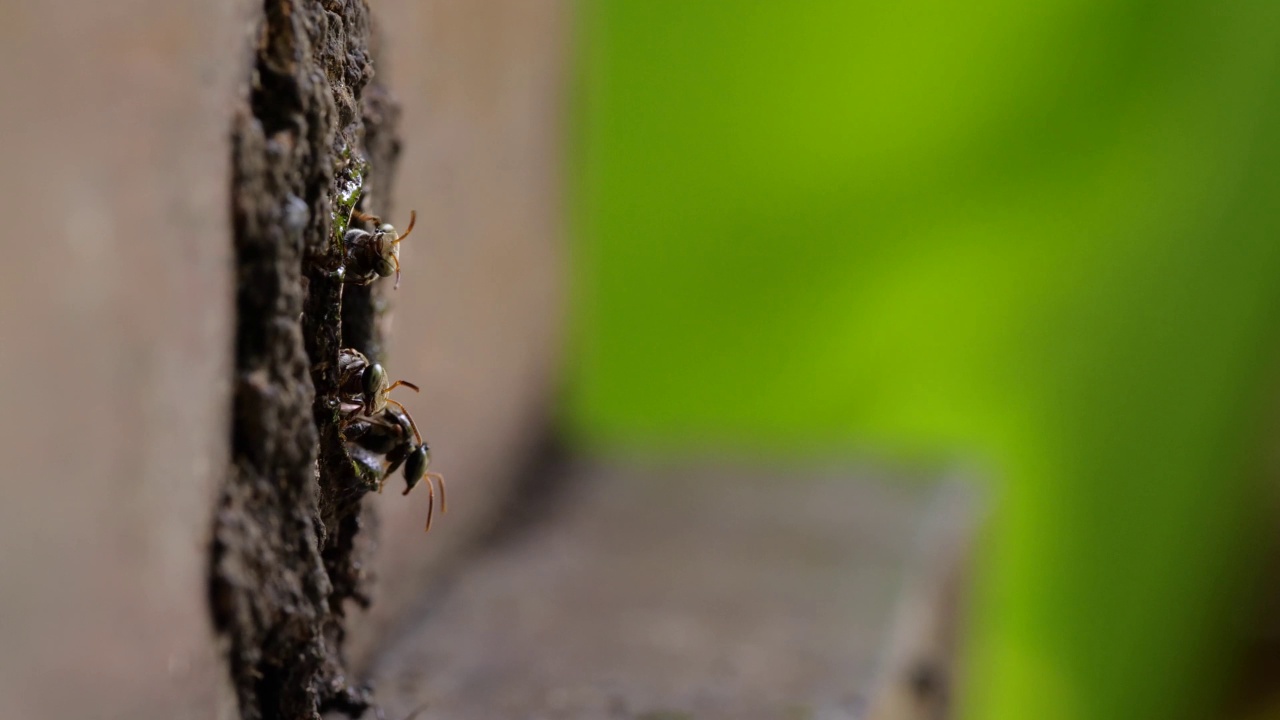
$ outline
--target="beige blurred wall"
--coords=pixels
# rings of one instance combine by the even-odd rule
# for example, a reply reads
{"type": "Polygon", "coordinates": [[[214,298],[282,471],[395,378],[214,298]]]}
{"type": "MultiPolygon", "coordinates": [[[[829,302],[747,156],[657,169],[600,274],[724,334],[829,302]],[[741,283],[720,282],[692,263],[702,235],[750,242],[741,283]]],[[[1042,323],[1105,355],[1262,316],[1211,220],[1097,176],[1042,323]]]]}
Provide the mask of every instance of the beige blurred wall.
{"type": "Polygon", "coordinates": [[[0,486],[0,718],[216,718],[229,712],[211,639],[204,585],[210,507],[225,464],[231,297],[227,132],[233,97],[244,74],[248,3],[140,0],[107,3],[19,1],[0,10],[0,142],[3,146],[0,206],[4,220],[4,260],[0,265],[0,430],[5,476],[0,486]]]}
{"type": "MultiPolygon", "coordinates": [[[[422,1],[373,2],[388,53],[378,71],[401,100],[403,149],[393,203],[400,223],[411,208],[418,211],[418,227],[402,249],[403,281],[393,295],[394,313],[389,342],[388,372],[423,384],[422,394],[402,396],[432,447],[432,468],[447,476],[450,513],[437,518],[429,535],[423,533],[427,499],[420,489],[407,498],[390,491],[374,499],[382,518],[375,603],[368,616],[357,620],[351,646],[360,661],[396,618],[414,610],[416,594],[491,515],[523,454],[534,441],[549,412],[560,333],[562,241],[560,162],[569,25],[568,3],[561,0],[422,1]]],[[[388,488],[403,487],[398,477],[388,488]]]]}
{"type": "MultiPolygon", "coordinates": [[[[226,466],[232,298],[231,239],[228,218],[228,123],[247,68],[252,2],[209,3],[192,0],[119,0],[111,3],[16,0],[0,11],[0,135],[4,161],[0,203],[7,228],[0,272],[0,449],[7,461],[0,489],[0,718],[214,718],[234,715],[207,617],[205,566],[212,503],[226,466]]],[[[557,165],[566,17],[562,3],[536,0],[422,2],[391,0],[372,4],[389,40],[385,72],[403,103],[404,156],[395,198],[398,218],[416,207],[421,225],[404,252],[405,280],[397,293],[390,371],[425,386],[422,396],[406,398],[432,442],[435,467],[450,477],[450,513],[424,538],[425,497],[388,494],[376,500],[384,515],[378,603],[352,639],[363,655],[396,614],[405,610],[445,557],[487,517],[511,468],[545,416],[558,339],[559,205],[557,165]]]]}

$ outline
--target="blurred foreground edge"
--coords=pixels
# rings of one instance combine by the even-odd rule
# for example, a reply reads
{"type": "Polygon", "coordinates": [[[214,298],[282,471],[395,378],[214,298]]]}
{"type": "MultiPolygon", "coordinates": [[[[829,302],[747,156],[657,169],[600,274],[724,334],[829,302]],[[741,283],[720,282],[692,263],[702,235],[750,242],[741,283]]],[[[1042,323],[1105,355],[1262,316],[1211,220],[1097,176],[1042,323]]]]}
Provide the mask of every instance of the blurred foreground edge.
{"type": "Polygon", "coordinates": [[[882,667],[874,686],[865,720],[939,720],[954,716],[953,693],[957,675],[957,649],[969,581],[975,534],[984,514],[979,489],[970,483],[955,478],[942,484],[933,500],[922,527],[919,545],[887,641],[882,667]]]}

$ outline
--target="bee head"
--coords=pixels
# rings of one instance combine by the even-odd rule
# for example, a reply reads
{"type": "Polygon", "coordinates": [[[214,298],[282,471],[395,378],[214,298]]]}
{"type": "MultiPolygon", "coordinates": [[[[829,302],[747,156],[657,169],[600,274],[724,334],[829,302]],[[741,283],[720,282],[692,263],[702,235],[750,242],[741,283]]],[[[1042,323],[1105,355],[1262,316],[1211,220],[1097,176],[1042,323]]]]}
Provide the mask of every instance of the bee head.
{"type": "Polygon", "coordinates": [[[362,389],[366,403],[371,407],[367,409],[371,412],[379,412],[384,409],[386,405],[385,398],[388,385],[388,377],[382,366],[378,363],[370,363],[361,374],[362,389]]]}
{"type": "Polygon", "coordinates": [[[406,491],[413,488],[424,476],[430,463],[429,447],[424,443],[415,448],[407,457],[404,464],[404,475],[407,485],[406,491]]]}
{"type": "Polygon", "coordinates": [[[387,245],[382,253],[377,256],[374,262],[374,271],[381,277],[388,277],[396,273],[396,261],[398,257],[397,247],[393,245],[387,245]]]}

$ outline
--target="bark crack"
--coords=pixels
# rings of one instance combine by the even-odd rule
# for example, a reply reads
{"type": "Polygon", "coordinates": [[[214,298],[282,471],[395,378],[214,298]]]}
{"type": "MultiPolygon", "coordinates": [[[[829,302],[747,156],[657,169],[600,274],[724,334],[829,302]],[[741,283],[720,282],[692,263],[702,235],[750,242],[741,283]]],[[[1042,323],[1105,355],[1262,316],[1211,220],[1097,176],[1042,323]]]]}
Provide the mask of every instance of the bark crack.
{"type": "Polygon", "coordinates": [[[398,110],[385,89],[373,82],[369,10],[364,0],[264,0],[248,99],[233,119],[232,209],[237,269],[237,320],[232,435],[233,461],[215,514],[210,573],[211,606],[216,626],[226,640],[231,675],[245,720],[313,719],[331,708],[357,715],[370,705],[370,691],[347,682],[342,650],[347,602],[369,603],[364,557],[372,550],[369,515],[360,501],[376,483],[379,468],[353,459],[342,442],[337,415],[337,360],[340,347],[354,347],[375,358],[381,354],[377,290],[343,283],[338,244],[352,207],[383,213],[399,146],[394,129],[398,110]]]}

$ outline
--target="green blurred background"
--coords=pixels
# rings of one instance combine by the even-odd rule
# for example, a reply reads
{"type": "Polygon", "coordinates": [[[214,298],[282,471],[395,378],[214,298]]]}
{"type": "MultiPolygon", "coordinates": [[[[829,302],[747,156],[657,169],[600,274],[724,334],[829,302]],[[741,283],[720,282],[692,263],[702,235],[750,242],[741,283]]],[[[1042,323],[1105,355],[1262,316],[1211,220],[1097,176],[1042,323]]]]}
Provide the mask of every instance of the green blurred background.
{"type": "Polygon", "coordinates": [[[1280,2],[935,2],[603,0],[581,3],[574,145],[574,328],[565,425],[586,446],[652,453],[713,452],[794,459],[871,452],[892,458],[978,463],[992,480],[997,514],[987,534],[967,656],[966,718],[1204,718],[1241,668],[1231,662],[1259,564],[1259,539],[1274,523],[1266,461],[1274,445],[1280,297],[1280,2]]]}

